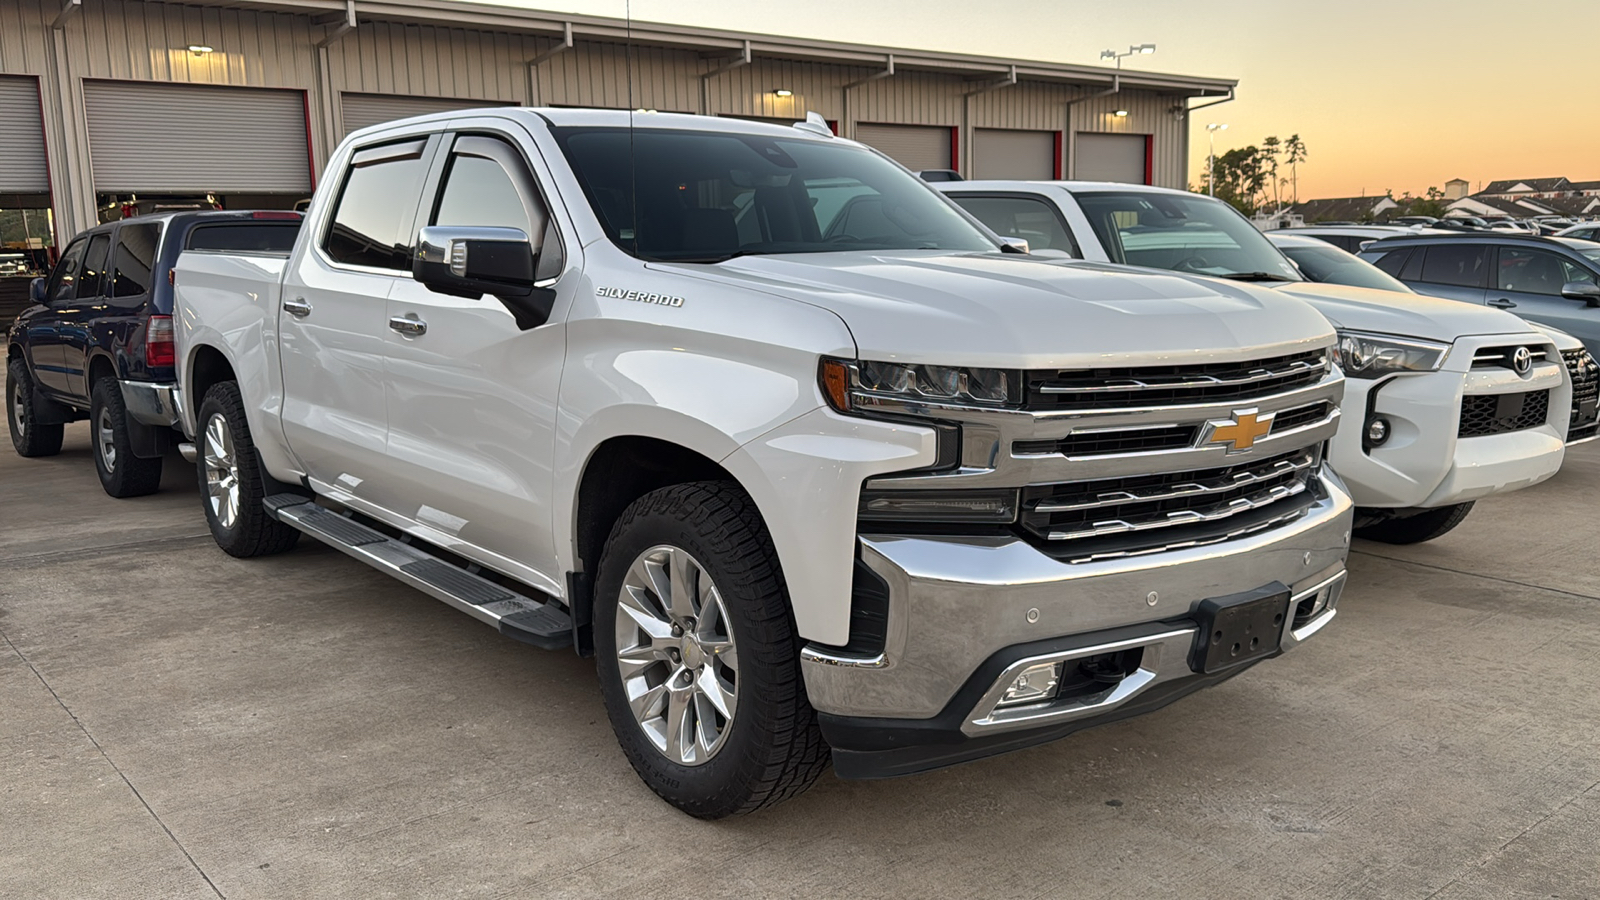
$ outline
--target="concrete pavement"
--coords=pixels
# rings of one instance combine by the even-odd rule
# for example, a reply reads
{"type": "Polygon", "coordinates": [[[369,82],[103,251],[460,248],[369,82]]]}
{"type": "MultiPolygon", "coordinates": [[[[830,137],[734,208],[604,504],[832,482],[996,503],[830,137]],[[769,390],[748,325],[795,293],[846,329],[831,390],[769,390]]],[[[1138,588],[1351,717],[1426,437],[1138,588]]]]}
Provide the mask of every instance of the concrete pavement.
{"type": "Polygon", "coordinates": [[[1157,713],[997,759],[895,782],[841,782],[829,774],[802,798],[753,817],[708,824],[679,815],[638,782],[613,740],[589,660],[525,647],[312,541],[287,556],[249,562],[226,558],[207,537],[189,467],[172,457],[161,495],[117,502],[99,491],[81,424],[55,460],[0,458],[0,898],[568,897],[1019,897],[1589,898],[1600,895],[1600,541],[1593,526],[1600,493],[1600,445],[1578,449],[1554,481],[1482,504],[1461,528],[1434,544],[1405,548],[1358,543],[1339,618],[1311,644],[1157,713]]]}

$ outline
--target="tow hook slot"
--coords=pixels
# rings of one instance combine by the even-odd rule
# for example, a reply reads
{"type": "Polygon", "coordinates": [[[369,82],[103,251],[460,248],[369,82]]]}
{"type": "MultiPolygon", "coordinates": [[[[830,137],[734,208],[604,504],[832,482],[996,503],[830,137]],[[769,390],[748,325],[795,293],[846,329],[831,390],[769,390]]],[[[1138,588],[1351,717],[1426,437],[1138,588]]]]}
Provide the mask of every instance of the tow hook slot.
{"type": "Polygon", "coordinates": [[[1064,674],[1058,696],[1059,700],[1073,700],[1091,696],[1103,692],[1107,687],[1116,685],[1138,670],[1144,654],[1143,646],[1130,649],[1100,654],[1081,659],[1076,667],[1064,674]]]}

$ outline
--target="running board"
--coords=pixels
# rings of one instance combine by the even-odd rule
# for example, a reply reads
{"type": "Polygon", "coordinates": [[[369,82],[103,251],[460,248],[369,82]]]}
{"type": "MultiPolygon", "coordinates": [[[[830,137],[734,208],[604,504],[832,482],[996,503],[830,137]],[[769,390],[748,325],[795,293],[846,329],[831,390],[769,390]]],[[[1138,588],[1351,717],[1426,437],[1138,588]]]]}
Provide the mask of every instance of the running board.
{"type": "Polygon", "coordinates": [[[571,649],[573,640],[571,618],[560,606],[525,596],[442,560],[415,546],[395,539],[296,494],[277,494],[264,499],[265,510],[274,518],[497,629],[506,636],[546,649],[571,649]]]}

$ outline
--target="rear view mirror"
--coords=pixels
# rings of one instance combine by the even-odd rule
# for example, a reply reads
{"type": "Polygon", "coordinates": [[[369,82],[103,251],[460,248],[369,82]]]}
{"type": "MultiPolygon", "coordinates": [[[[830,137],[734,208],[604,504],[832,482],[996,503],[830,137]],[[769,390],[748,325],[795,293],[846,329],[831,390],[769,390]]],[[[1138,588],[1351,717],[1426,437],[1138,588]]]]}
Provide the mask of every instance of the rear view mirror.
{"type": "Polygon", "coordinates": [[[31,280],[29,290],[29,296],[32,303],[38,304],[42,304],[46,302],[47,277],[37,277],[31,280]]]}
{"type": "Polygon", "coordinates": [[[1591,307],[1600,307],[1600,284],[1584,281],[1567,282],[1562,288],[1561,295],[1569,299],[1584,301],[1591,307]]]}
{"type": "Polygon", "coordinates": [[[526,232],[516,228],[494,227],[431,226],[420,229],[413,261],[413,278],[436,293],[478,299],[487,293],[495,296],[512,312],[519,326],[525,330],[537,327],[549,319],[555,291],[535,287],[537,255],[526,232]]]}

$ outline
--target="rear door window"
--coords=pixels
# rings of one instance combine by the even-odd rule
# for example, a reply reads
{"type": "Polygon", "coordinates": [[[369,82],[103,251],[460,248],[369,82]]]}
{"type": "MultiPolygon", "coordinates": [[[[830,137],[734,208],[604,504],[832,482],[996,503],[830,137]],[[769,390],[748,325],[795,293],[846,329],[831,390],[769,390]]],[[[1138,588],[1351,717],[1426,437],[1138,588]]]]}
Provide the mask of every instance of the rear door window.
{"type": "Polygon", "coordinates": [[[118,298],[143,296],[149,293],[153,285],[153,275],[161,229],[156,223],[124,224],[118,229],[116,247],[113,259],[114,270],[112,296],[118,298]]]}
{"type": "Polygon", "coordinates": [[[1434,284],[1479,288],[1487,287],[1489,246],[1480,244],[1437,244],[1429,247],[1421,273],[1421,281],[1434,284]]]}
{"type": "Polygon", "coordinates": [[[1403,248],[1391,251],[1378,258],[1374,263],[1377,268],[1396,278],[1400,278],[1406,263],[1413,252],[1411,248],[1403,248]]]}
{"type": "Polygon", "coordinates": [[[335,206],[330,227],[324,238],[323,247],[329,257],[339,263],[409,272],[411,251],[414,235],[412,227],[426,172],[425,138],[357,150],[354,154],[335,206]]]}
{"type": "Polygon", "coordinates": [[[107,232],[91,236],[84,260],[83,271],[78,280],[74,297],[79,300],[92,298],[100,295],[102,282],[106,271],[109,253],[110,236],[107,232]]]}

